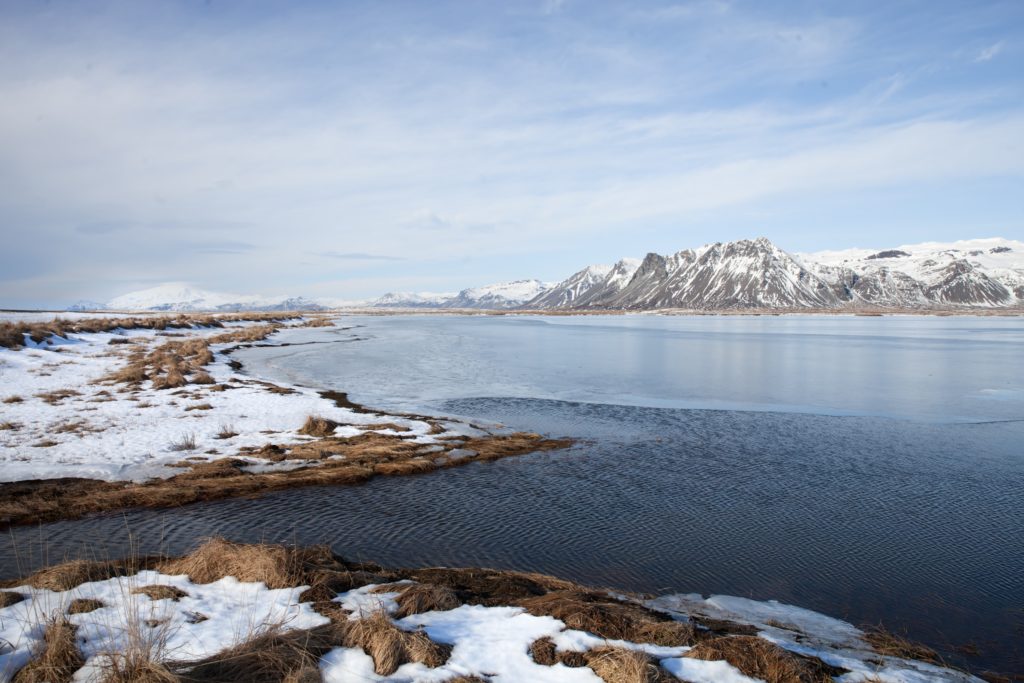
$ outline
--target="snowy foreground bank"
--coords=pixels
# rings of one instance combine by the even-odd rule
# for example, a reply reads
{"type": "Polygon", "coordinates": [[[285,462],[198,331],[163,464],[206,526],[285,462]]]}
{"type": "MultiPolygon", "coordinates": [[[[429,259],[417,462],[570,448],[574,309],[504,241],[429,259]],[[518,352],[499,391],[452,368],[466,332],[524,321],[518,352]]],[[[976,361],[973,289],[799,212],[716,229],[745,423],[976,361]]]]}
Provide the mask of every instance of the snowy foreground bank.
{"type": "Polygon", "coordinates": [[[144,558],[131,563],[69,563],[38,572],[0,591],[0,681],[322,681],[329,683],[368,681],[536,681],[744,683],[761,680],[773,683],[979,681],[964,673],[884,653],[866,634],[843,622],[799,608],[727,597],[667,596],[651,600],[612,595],[541,575],[466,569],[391,570],[373,565],[347,563],[322,548],[302,549],[234,544],[214,539],[184,558],[144,558]]]}

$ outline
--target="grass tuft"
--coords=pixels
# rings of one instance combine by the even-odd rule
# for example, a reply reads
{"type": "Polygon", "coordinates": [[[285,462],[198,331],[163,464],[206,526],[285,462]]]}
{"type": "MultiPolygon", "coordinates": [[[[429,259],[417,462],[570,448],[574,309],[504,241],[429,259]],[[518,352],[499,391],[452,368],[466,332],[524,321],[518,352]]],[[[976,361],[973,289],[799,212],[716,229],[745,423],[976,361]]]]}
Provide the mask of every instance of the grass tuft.
{"type": "Polygon", "coordinates": [[[162,584],[154,584],[133,589],[130,594],[138,594],[145,595],[154,601],[158,600],[169,599],[176,602],[183,597],[188,597],[188,593],[185,591],[176,587],[162,584]]]}
{"type": "Polygon", "coordinates": [[[186,451],[195,450],[197,447],[196,436],[192,432],[183,436],[179,440],[169,443],[169,450],[174,451],[186,451]]]}
{"type": "Polygon", "coordinates": [[[331,436],[340,423],[318,416],[311,415],[307,417],[305,422],[299,430],[300,434],[321,438],[331,436]]]}
{"type": "Polygon", "coordinates": [[[69,604],[67,610],[67,614],[71,615],[75,614],[88,613],[104,607],[104,603],[100,600],[88,598],[75,598],[69,604]]]}
{"type": "Polygon", "coordinates": [[[31,661],[14,676],[13,683],[69,683],[74,675],[85,663],[77,645],[77,628],[62,616],[51,619],[46,625],[42,650],[35,655],[31,661]]]}
{"type": "Polygon", "coordinates": [[[588,666],[606,683],[670,683],[676,679],[658,666],[656,662],[647,654],[639,651],[616,647],[599,647],[584,653],[588,666]]]}

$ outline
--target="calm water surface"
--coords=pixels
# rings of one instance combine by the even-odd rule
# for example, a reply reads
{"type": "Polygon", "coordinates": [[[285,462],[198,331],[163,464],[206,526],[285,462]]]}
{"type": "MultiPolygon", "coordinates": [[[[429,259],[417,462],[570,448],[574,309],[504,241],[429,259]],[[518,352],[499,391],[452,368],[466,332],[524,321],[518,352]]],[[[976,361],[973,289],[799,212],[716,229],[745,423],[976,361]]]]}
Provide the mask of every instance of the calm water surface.
{"type": "Polygon", "coordinates": [[[339,389],[369,405],[453,415],[582,439],[573,449],[403,478],[377,479],[363,486],[291,491],[255,500],[230,500],[167,512],[141,511],[17,530],[0,544],[5,574],[70,553],[120,555],[129,532],[147,550],[185,551],[199,536],[220,533],[236,539],[329,542],[340,554],[392,564],[484,565],[544,571],[590,583],[653,592],[724,593],[790,602],[862,623],[884,623],[943,649],[945,655],[977,668],[1024,671],[1024,320],[987,318],[721,317],[670,318],[649,316],[577,318],[414,316],[346,319],[350,329],[285,332],[282,341],[323,343],[239,352],[248,372],[301,384],[339,389]],[[974,643],[983,655],[965,660],[952,647],[974,643]]]}

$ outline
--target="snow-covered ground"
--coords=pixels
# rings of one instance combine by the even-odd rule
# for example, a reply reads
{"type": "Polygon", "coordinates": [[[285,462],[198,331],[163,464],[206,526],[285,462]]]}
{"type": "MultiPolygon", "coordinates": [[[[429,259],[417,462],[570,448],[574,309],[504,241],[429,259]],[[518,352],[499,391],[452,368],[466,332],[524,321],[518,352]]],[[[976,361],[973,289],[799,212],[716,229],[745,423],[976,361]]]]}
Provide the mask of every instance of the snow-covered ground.
{"type": "Polygon", "coordinates": [[[186,575],[170,576],[153,571],[143,571],[133,576],[84,583],[67,591],[54,591],[26,586],[10,589],[25,597],[22,601],[0,610],[0,683],[8,683],[41,646],[48,620],[66,613],[72,601],[78,599],[99,600],[104,606],[90,612],[68,615],[67,619],[78,628],[79,647],[85,663],[72,680],[83,683],[103,681],[103,665],[110,654],[124,651],[130,641],[142,640],[153,650],[152,655],[166,661],[193,661],[214,655],[232,646],[272,630],[283,631],[312,628],[330,622],[327,618],[313,611],[308,603],[299,603],[298,598],[306,587],[270,590],[263,583],[243,583],[229,576],[208,584],[193,583],[186,575]],[[185,594],[177,598],[152,599],[136,590],[157,585],[174,587],[185,594]]]}
{"type": "MultiPolygon", "coordinates": [[[[188,576],[142,571],[135,575],[85,583],[64,592],[24,586],[8,589],[25,599],[0,610],[0,683],[8,683],[41,647],[48,620],[66,614],[73,599],[92,599],[103,604],[98,609],[65,617],[78,628],[78,644],[85,663],[72,680],[82,682],[99,681],[111,654],[123,651],[130,640],[145,642],[159,661],[187,662],[206,658],[265,633],[315,628],[330,621],[299,599],[305,586],[271,590],[261,583],[242,583],[229,576],[207,584],[194,583],[188,576]],[[137,589],[160,585],[180,590],[176,598],[153,599],[137,589]]],[[[532,615],[520,607],[467,605],[394,619],[396,593],[374,593],[375,583],[340,594],[335,601],[356,620],[379,610],[391,616],[395,625],[403,631],[421,631],[434,642],[453,646],[446,662],[434,668],[415,662],[403,664],[391,675],[376,674],[373,659],[360,647],[334,647],[319,660],[324,683],[361,683],[366,681],[441,682],[464,676],[482,676],[491,681],[594,683],[602,681],[591,668],[539,664],[530,655],[530,645],[539,639],[549,638],[559,652],[582,652],[608,646],[647,653],[672,675],[692,683],[755,683],[728,662],[685,657],[691,647],[672,647],[601,638],[584,631],[571,629],[554,617],[532,615]]],[[[836,679],[840,683],[855,683],[868,680],[886,683],[981,683],[968,674],[928,664],[876,654],[865,642],[860,631],[844,622],[792,606],[729,597],[667,596],[647,602],[683,621],[696,614],[757,626],[760,636],[792,652],[820,658],[827,663],[849,671],[836,679]]]]}
{"type": "MultiPolygon", "coordinates": [[[[366,431],[367,426],[388,422],[407,429],[402,436],[417,443],[432,444],[439,438],[455,432],[431,435],[431,423],[395,416],[364,414],[340,408],[311,389],[289,386],[293,393],[281,394],[231,369],[228,357],[216,352],[232,344],[213,345],[215,360],[205,367],[217,385],[190,384],[178,390],[154,390],[148,381],[138,388],[100,381],[127,362],[127,353],[143,344],[147,348],[183,338],[162,336],[153,330],[138,329],[76,335],[17,350],[0,348],[0,482],[63,477],[140,481],[156,477],[169,477],[183,470],[167,466],[185,459],[210,460],[236,454],[241,447],[296,443],[311,439],[297,433],[308,415],[318,415],[343,424],[336,436],[354,436],[366,431]],[[110,345],[112,339],[128,339],[136,343],[110,345]],[[218,439],[220,432],[233,432],[237,435],[218,439]],[[221,391],[214,390],[219,384],[231,387],[221,391]],[[188,441],[194,441],[194,447],[181,448],[188,441]]],[[[223,334],[224,328],[167,330],[200,338],[223,334]]],[[[251,458],[259,468],[286,466],[251,458]]],[[[254,323],[229,323],[230,328],[254,323]]]]}

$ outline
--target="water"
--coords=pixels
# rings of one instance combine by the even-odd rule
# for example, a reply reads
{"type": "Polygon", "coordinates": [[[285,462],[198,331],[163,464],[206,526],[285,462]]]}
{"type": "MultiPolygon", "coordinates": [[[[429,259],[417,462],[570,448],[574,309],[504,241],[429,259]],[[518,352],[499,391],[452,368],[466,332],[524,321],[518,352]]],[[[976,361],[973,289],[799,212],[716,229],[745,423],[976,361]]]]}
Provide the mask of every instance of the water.
{"type": "Polygon", "coordinates": [[[325,343],[239,352],[248,371],[288,381],[349,391],[353,399],[377,406],[455,414],[582,440],[572,449],[408,477],[376,479],[363,486],[290,491],[256,500],[225,501],[169,511],[139,511],[16,531],[1,547],[5,574],[13,573],[12,542],[27,565],[82,548],[94,555],[120,555],[129,529],[147,550],[185,551],[199,536],[220,533],[241,540],[326,542],[346,556],[396,565],[482,565],[543,571],[593,584],[643,591],[723,593],[790,602],[861,623],[883,623],[940,648],[947,657],[979,669],[1024,671],[1024,358],[1024,320],[951,318],[676,318],[642,317],[559,318],[413,317],[347,319],[353,330],[298,330],[284,340],[325,343]],[[970,642],[983,654],[966,658],[954,648],[970,642]]]}

